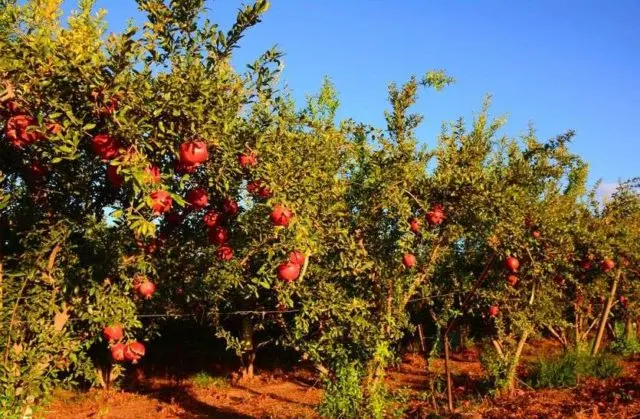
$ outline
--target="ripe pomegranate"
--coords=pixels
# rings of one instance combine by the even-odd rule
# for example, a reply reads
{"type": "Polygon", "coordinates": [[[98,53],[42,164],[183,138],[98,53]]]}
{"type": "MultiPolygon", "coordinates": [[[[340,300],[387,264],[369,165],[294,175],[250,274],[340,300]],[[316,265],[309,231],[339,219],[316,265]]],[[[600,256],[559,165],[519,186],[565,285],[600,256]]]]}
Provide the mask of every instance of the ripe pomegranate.
{"type": "Polygon", "coordinates": [[[118,166],[110,165],[108,165],[106,173],[107,181],[115,187],[119,187],[123,185],[124,179],[118,172],[118,166]]]}
{"type": "Polygon", "coordinates": [[[516,285],[519,279],[517,279],[519,278],[515,275],[512,274],[507,276],[507,281],[509,285],[513,287],[514,286],[516,285]]]}
{"type": "Polygon", "coordinates": [[[144,172],[145,174],[145,183],[149,183],[154,184],[160,183],[161,179],[161,172],[160,170],[157,166],[151,165],[147,167],[146,167],[144,172]]]}
{"type": "Polygon", "coordinates": [[[222,219],[222,214],[214,210],[210,210],[203,216],[203,220],[205,224],[208,228],[213,228],[217,226],[221,223],[222,219]]]}
{"type": "Polygon", "coordinates": [[[208,204],[208,195],[205,189],[200,187],[192,189],[187,193],[186,198],[187,203],[194,209],[200,209],[205,208],[208,204]]]}
{"type": "Polygon", "coordinates": [[[238,161],[239,163],[242,168],[247,168],[256,166],[258,164],[257,155],[253,152],[246,152],[244,153],[239,155],[238,157],[238,161]]]}
{"type": "Polygon", "coordinates": [[[49,172],[49,168],[48,167],[43,165],[37,161],[33,161],[26,169],[28,175],[33,179],[41,179],[49,172]]]}
{"type": "Polygon", "coordinates": [[[25,115],[17,115],[9,118],[6,123],[5,128],[5,134],[7,138],[15,147],[19,148],[37,141],[37,140],[41,139],[41,134],[34,130],[37,125],[37,121],[32,117],[25,115]]]}
{"type": "Polygon", "coordinates": [[[205,162],[208,158],[208,152],[206,143],[203,141],[191,141],[183,143],[179,146],[179,152],[180,162],[187,166],[196,166],[205,162]]]}
{"type": "Polygon", "coordinates": [[[581,269],[586,270],[590,270],[592,266],[592,265],[591,261],[587,259],[583,259],[580,263],[579,266],[581,269]]]}
{"type": "Polygon", "coordinates": [[[115,139],[108,134],[98,134],[92,138],[92,148],[95,154],[96,154],[103,160],[111,160],[117,157],[121,144],[115,139]]]}
{"type": "Polygon", "coordinates": [[[416,266],[417,262],[416,258],[413,254],[407,253],[403,255],[402,259],[402,263],[403,263],[405,267],[410,269],[416,266]]]}
{"type": "Polygon", "coordinates": [[[147,279],[144,280],[144,281],[137,286],[136,290],[139,296],[144,299],[151,299],[156,290],[156,285],[151,281],[147,279]]]}
{"type": "Polygon", "coordinates": [[[624,296],[620,296],[619,298],[619,302],[620,302],[622,306],[626,308],[628,305],[628,299],[624,296]]]}
{"type": "Polygon", "coordinates": [[[538,239],[539,238],[541,234],[538,230],[534,230],[531,234],[534,239],[538,239]]]}
{"type": "Polygon", "coordinates": [[[111,355],[113,360],[117,362],[120,362],[125,360],[125,351],[126,345],[122,343],[115,343],[111,348],[111,355]]]}
{"type": "Polygon", "coordinates": [[[510,271],[515,273],[516,272],[517,272],[520,265],[519,261],[516,257],[511,256],[506,259],[505,263],[505,267],[510,271]]]}
{"type": "Polygon", "coordinates": [[[302,252],[301,252],[297,250],[290,252],[288,258],[289,262],[300,265],[300,266],[304,265],[306,259],[306,255],[302,252]]]}
{"type": "Polygon", "coordinates": [[[276,205],[270,215],[270,218],[273,224],[277,226],[282,226],[287,227],[294,215],[291,211],[282,205],[276,205]]]}
{"type": "Polygon", "coordinates": [[[158,190],[150,193],[151,203],[151,208],[155,214],[165,213],[171,210],[173,201],[170,195],[167,191],[158,190]]]}
{"type": "Polygon", "coordinates": [[[497,317],[499,313],[499,309],[497,305],[494,305],[490,307],[488,311],[490,316],[493,317],[497,317]]]}
{"type": "Polygon", "coordinates": [[[208,231],[208,236],[211,243],[215,245],[219,246],[227,242],[229,237],[228,231],[224,227],[218,226],[208,231]]]}
{"type": "Polygon", "coordinates": [[[421,228],[421,224],[420,220],[414,217],[413,217],[409,219],[409,223],[410,229],[413,233],[417,233],[419,232],[421,228]]]}
{"type": "Polygon", "coordinates": [[[140,360],[145,354],[145,346],[139,342],[135,341],[126,345],[124,351],[124,355],[125,359],[134,363],[140,360]]]}
{"type": "Polygon", "coordinates": [[[427,221],[430,225],[438,225],[442,223],[445,216],[444,211],[443,205],[438,203],[433,205],[430,211],[428,211],[425,217],[427,221]]]}
{"type": "Polygon", "coordinates": [[[220,260],[225,261],[229,261],[233,259],[234,255],[232,248],[228,246],[220,246],[216,251],[216,255],[220,260]]]}
{"type": "Polygon", "coordinates": [[[606,259],[602,261],[601,267],[604,272],[608,272],[614,269],[616,265],[616,264],[613,260],[609,259],[606,259]]]}
{"type": "Polygon", "coordinates": [[[280,264],[277,268],[277,275],[280,280],[288,283],[294,281],[299,277],[301,269],[301,265],[290,262],[285,262],[280,264]]]}
{"type": "Polygon", "coordinates": [[[272,192],[261,178],[256,180],[252,181],[247,184],[247,191],[251,194],[258,197],[263,199],[268,198],[272,195],[272,192]]]}
{"type": "Polygon", "coordinates": [[[120,341],[123,337],[123,329],[120,325],[114,324],[116,325],[111,325],[104,327],[103,331],[103,335],[105,339],[109,342],[116,341],[120,341]]]}
{"type": "Polygon", "coordinates": [[[227,197],[223,201],[222,207],[223,211],[224,212],[228,215],[232,217],[237,215],[239,211],[239,207],[237,203],[237,202],[232,199],[227,197]]]}

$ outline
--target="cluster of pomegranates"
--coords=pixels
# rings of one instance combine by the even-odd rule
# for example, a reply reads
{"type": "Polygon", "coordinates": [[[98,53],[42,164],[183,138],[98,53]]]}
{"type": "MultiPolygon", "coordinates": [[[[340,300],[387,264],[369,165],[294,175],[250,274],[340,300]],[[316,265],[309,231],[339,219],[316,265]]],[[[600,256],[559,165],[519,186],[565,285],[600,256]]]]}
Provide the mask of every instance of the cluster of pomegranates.
{"type": "Polygon", "coordinates": [[[280,264],[277,268],[277,275],[280,280],[284,282],[289,283],[299,278],[301,271],[306,259],[306,255],[300,251],[296,250],[289,253],[287,261],[280,264]]]}
{"type": "Polygon", "coordinates": [[[119,324],[106,326],[103,330],[103,336],[110,346],[111,355],[113,360],[117,362],[128,361],[136,364],[145,354],[145,347],[141,342],[135,341],[126,343],[121,342],[124,336],[123,329],[119,324]]]}
{"type": "MultiPolygon", "coordinates": [[[[445,218],[444,206],[439,203],[435,203],[425,215],[425,219],[428,224],[433,227],[441,224],[445,218]]],[[[405,267],[409,269],[414,268],[417,264],[417,258],[412,253],[405,253],[402,258],[402,262],[405,267]]],[[[411,217],[408,221],[410,231],[416,234],[420,233],[422,226],[420,219],[416,217],[411,217]]]]}

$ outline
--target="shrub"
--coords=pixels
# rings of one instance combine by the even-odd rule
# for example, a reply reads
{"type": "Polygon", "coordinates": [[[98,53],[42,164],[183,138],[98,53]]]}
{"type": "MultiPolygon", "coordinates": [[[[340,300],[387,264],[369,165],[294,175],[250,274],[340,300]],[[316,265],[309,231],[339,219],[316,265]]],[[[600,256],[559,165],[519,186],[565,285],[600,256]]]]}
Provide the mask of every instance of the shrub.
{"type": "Polygon", "coordinates": [[[621,372],[621,368],[616,357],[610,354],[603,354],[593,357],[585,353],[577,352],[569,352],[557,357],[542,358],[536,362],[530,379],[531,385],[537,388],[563,388],[576,386],[581,378],[591,377],[604,379],[618,376],[621,372]]]}

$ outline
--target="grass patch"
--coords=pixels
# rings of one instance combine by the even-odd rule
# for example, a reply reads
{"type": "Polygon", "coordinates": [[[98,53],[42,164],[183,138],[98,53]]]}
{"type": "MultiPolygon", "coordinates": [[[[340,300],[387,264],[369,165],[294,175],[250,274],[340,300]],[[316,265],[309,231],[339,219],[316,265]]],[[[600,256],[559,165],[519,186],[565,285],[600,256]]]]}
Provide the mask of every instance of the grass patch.
{"type": "Polygon", "coordinates": [[[588,353],[574,352],[569,352],[559,356],[539,359],[534,365],[533,371],[529,379],[530,384],[536,388],[562,388],[575,387],[580,379],[590,377],[604,379],[619,376],[622,370],[617,357],[610,354],[603,354],[592,357],[588,353]]]}
{"type": "Polygon", "coordinates": [[[213,376],[206,372],[202,371],[193,376],[191,380],[194,386],[201,388],[216,387],[218,388],[225,387],[229,384],[225,378],[217,376],[213,376]]]}

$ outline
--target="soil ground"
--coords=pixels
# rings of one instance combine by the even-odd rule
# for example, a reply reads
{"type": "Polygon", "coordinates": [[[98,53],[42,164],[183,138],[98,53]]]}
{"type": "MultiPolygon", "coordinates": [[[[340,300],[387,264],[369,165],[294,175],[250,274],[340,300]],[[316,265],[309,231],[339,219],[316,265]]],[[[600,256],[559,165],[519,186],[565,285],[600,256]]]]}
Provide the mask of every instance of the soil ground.
{"type": "MultiPolygon", "coordinates": [[[[303,369],[286,372],[277,370],[263,371],[251,381],[235,382],[221,378],[189,379],[178,381],[165,378],[147,377],[139,370],[133,384],[128,385],[126,390],[93,390],[85,392],[58,390],[44,417],[48,419],[87,418],[120,418],[124,419],[157,418],[308,418],[318,417],[313,408],[321,400],[322,392],[312,372],[303,369]]],[[[458,417],[495,418],[640,418],[640,361],[625,361],[623,375],[615,379],[603,380],[588,379],[573,389],[533,390],[522,383],[514,396],[493,398],[483,389],[484,373],[477,359],[477,353],[470,351],[453,357],[452,368],[458,417]]],[[[404,417],[424,417],[436,413],[442,415],[445,404],[442,380],[434,377],[442,376],[444,368],[442,359],[434,361],[428,372],[425,360],[418,354],[408,354],[400,365],[388,371],[388,384],[406,409],[404,417]]],[[[525,358],[531,359],[542,353],[556,350],[552,344],[538,343],[529,346],[525,358]]]]}

